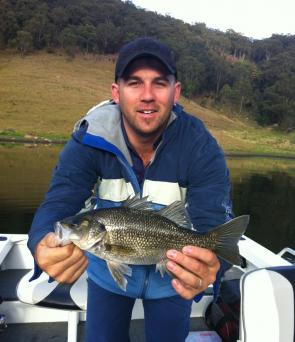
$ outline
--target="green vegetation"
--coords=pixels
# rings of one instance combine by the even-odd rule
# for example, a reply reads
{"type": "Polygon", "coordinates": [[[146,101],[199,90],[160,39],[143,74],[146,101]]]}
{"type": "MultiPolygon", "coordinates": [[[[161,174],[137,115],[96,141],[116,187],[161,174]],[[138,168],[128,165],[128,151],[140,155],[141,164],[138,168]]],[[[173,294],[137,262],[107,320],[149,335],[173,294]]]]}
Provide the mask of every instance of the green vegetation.
{"type": "MultiPolygon", "coordinates": [[[[67,139],[72,131],[74,123],[78,120],[95,104],[111,97],[110,86],[113,81],[113,75],[115,56],[77,55],[75,59],[69,59],[66,55],[41,52],[29,55],[24,58],[15,53],[9,52],[1,52],[0,57],[0,137],[10,137],[31,139],[35,137],[41,137],[53,140],[67,139]]],[[[195,114],[204,122],[225,150],[231,152],[295,156],[295,136],[293,132],[287,134],[274,128],[261,128],[253,120],[218,111],[205,108],[194,101],[182,98],[181,103],[188,112],[195,114]]]]}
{"type": "Polygon", "coordinates": [[[191,25],[178,20],[136,7],[131,1],[109,0],[0,0],[0,49],[13,48],[23,56],[36,51],[44,50],[53,53],[62,49],[72,59],[78,54],[108,55],[117,53],[122,44],[138,36],[151,36],[166,42],[173,48],[179,69],[179,76],[183,86],[183,93],[188,99],[199,98],[207,99],[213,107],[226,108],[228,112],[250,117],[264,127],[276,125],[285,132],[295,131],[295,36],[287,35],[274,35],[270,38],[262,40],[252,40],[230,29],[224,32],[207,28],[205,24],[196,23],[191,25]]]}

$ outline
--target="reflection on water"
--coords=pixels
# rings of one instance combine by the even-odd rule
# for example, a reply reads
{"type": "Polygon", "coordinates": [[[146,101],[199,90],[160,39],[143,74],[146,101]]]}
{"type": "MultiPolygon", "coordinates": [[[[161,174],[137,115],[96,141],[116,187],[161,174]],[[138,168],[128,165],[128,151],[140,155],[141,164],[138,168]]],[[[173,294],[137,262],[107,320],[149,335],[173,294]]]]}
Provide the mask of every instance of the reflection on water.
{"type": "Polygon", "coordinates": [[[0,172],[0,233],[27,233],[31,223],[33,214],[37,207],[43,199],[56,159],[61,147],[44,147],[46,146],[31,147],[17,146],[9,148],[0,146],[0,163],[1,167],[0,172]]]}
{"type": "Polygon", "coordinates": [[[283,248],[287,246],[295,248],[295,213],[294,209],[295,197],[295,160],[287,160],[263,158],[233,159],[228,159],[228,165],[230,169],[232,177],[232,196],[235,214],[239,215],[247,213],[250,214],[250,223],[246,235],[268,248],[277,253],[283,248]]]}
{"type": "MultiPolygon", "coordinates": [[[[247,235],[275,252],[279,251],[286,246],[295,247],[295,211],[293,210],[295,201],[295,160],[290,160],[251,158],[228,158],[228,165],[231,172],[232,184],[232,195],[235,215],[250,214],[251,218],[247,235]]],[[[28,233],[34,211],[42,200],[61,147],[48,147],[40,146],[32,148],[24,146],[17,146],[10,148],[0,146],[0,233],[28,233]]]]}

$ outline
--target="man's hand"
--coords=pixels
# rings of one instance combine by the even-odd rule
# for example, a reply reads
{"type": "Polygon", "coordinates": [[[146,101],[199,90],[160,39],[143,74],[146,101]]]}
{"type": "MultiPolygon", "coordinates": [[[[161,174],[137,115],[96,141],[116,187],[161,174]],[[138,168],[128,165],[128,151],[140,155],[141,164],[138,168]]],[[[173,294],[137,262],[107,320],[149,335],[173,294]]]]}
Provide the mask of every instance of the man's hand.
{"type": "Polygon", "coordinates": [[[211,284],[215,282],[216,274],[220,267],[220,263],[216,255],[211,251],[207,249],[193,246],[185,246],[181,252],[174,250],[167,251],[167,256],[169,260],[167,263],[167,269],[177,277],[172,280],[172,284],[177,293],[185,299],[193,299],[198,294],[206,289],[211,284]]]}
{"type": "Polygon", "coordinates": [[[63,283],[72,283],[79,278],[81,274],[85,271],[88,261],[83,251],[72,243],[68,245],[60,247],[57,242],[54,233],[48,233],[39,243],[36,248],[35,255],[35,259],[40,268],[57,281],[63,283]]]}

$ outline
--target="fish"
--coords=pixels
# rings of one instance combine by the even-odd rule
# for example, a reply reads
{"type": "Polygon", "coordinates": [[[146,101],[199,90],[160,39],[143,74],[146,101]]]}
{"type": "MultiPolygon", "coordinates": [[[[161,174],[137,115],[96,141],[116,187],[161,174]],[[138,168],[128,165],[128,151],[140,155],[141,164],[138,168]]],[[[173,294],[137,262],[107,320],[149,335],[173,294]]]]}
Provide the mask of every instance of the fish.
{"type": "Polygon", "coordinates": [[[145,198],[134,197],[126,199],[120,207],[94,209],[68,217],[56,222],[55,229],[55,236],[61,245],[73,243],[83,250],[87,251],[106,261],[110,274],[122,290],[126,292],[128,281],[127,276],[132,277],[132,268],[128,265],[150,265],[155,264],[162,277],[166,273],[170,274],[166,267],[167,260],[166,253],[169,249],[181,250],[185,245],[192,245],[209,249],[221,258],[232,264],[240,265],[241,261],[239,253],[238,242],[245,231],[249,222],[249,215],[242,215],[214,228],[206,233],[199,233],[192,224],[183,201],[177,201],[157,211],[153,209],[153,204],[145,198]]]}

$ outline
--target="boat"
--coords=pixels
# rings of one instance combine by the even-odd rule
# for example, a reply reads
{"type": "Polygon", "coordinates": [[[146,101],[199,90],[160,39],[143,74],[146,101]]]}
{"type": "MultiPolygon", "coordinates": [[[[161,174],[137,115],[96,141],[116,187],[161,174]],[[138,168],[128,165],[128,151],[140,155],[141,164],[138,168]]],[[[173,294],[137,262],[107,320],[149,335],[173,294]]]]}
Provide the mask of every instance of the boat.
{"type": "MultiPolygon", "coordinates": [[[[83,341],[84,336],[86,313],[86,274],[82,275],[73,285],[61,285],[54,281],[48,283],[48,276],[44,273],[36,280],[29,282],[34,264],[33,259],[27,247],[28,236],[24,234],[0,234],[0,341],[12,342],[21,341],[66,341],[70,342],[83,341]]],[[[240,301],[239,342],[295,342],[294,319],[295,306],[294,302],[295,284],[295,250],[287,248],[276,254],[244,235],[239,242],[240,253],[243,261],[241,267],[234,266],[227,271],[222,281],[235,279],[238,283],[240,288],[240,301]]],[[[221,341],[219,335],[209,326],[205,317],[206,311],[213,300],[212,286],[207,289],[200,302],[193,304],[191,316],[191,332],[186,341],[221,341]]],[[[131,329],[131,342],[144,342],[143,333],[144,315],[141,301],[137,300],[133,311],[131,329]]]]}

